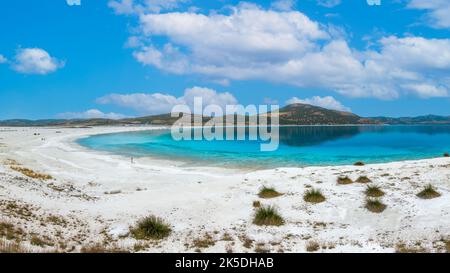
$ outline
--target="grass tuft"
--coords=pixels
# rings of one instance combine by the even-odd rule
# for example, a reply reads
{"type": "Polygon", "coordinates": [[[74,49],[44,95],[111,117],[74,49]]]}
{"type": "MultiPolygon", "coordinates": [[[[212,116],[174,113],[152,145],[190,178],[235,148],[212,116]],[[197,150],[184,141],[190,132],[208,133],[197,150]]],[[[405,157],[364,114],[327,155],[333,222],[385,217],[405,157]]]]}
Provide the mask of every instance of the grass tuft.
{"type": "Polygon", "coordinates": [[[387,206],[380,201],[379,199],[375,198],[376,199],[368,198],[366,201],[365,208],[374,213],[379,213],[383,212],[386,208],[387,206]]]}
{"type": "Polygon", "coordinates": [[[370,179],[366,176],[361,176],[355,181],[358,183],[368,183],[372,182],[371,179],[370,179]]]}
{"type": "Polygon", "coordinates": [[[441,194],[437,192],[431,184],[428,184],[422,191],[417,194],[418,197],[424,199],[431,199],[436,198],[441,196],[441,194]]]}
{"type": "Polygon", "coordinates": [[[309,252],[314,252],[319,250],[320,249],[320,245],[316,242],[315,241],[311,241],[309,242],[308,242],[306,246],[306,250],[309,252]]]}
{"type": "Polygon", "coordinates": [[[381,197],[385,195],[385,193],[377,186],[372,186],[368,185],[365,191],[366,196],[371,197],[381,197]]]}
{"type": "Polygon", "coordinates": [[[311,189],[306,191],[303,197],[304,201],[312,203],[320,203],[325,201],[326,199],[323,195],[321,191],[316,189],[311,189]]]}
{"type": "Polygon", "coordinates": [[[253,206],[254,208],[258,208],[261,207],[261,202],[259,201],[253,201],[253,206]]]}
{"type": "Polygon", "coordinates": [[[274,198],[282,195],[281,193],[277,192],[274,188],[270,187],[263,186],[260,190],[258,194],[259,197],[262,198],[274,198]]]}
{"type": "Polygon", "coordinates": [[[253,222],[254,224],[259,225],[279,226],[284,224],[284,219],[279,214],[276,208],[272,206],[268,206],[266,207],[262,207],[257,209],[253,222]]]}
{"type": "Polygon", "coordinates": [[[345,185],[353,183],[353,181],[347,176],[340,176],[342,177],[338,177],[337,182],[337,183],[341,185],[345,185]]]}
{"type": "Polygon", "coordinates": [[[144,218],[143,218],[137,222],[136,226],[131,229],[131,233],[133,237],[140,240],[153,239],[157,240],[162,239],[170,235],[171,229],[169,225],[162,219],[158,217],[154,216],[149,216],[144,218]]]}

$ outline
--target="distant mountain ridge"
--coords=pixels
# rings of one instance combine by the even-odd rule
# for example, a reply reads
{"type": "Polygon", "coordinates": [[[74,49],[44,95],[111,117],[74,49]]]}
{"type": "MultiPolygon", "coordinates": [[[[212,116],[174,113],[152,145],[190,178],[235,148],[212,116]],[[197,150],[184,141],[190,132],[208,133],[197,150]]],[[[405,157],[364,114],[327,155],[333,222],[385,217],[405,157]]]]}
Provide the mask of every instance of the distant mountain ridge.
{"type": "Polygon", "coordinates": [[[450,116],[424,115],[426,116],[408,117],[401,117],[397,118],[385,117],[374,117],[370,118],[370,119],[379,123],[390,124],[394,125],[396,124],[398,125],[403,124],[407,125],[408,124],[450,124],[450,116]]]}
{"type": "Polygon", "coordinates": [[[348,112],[333,110],[328,109],[307,104],[295,103],[297,104],[291,104],[279,109],[279,121],[281,125],[315,125],[320,124],[327,125],[358,124],[362,124],[373,123],[372,121],[361,117],[355,114],[348,112]]]}
{"type": "MultiPolygon", "coordinates": [[[[450,116],[443,116],[431,115],[412,117],[402,117],[398,118],[384,117],[361,117],[353,113],[342,111],[332,110],[307,104],[295,103],[297,104],[291,104],[279,109],[279,125],[334,125],[357,124],[384,124],[401,125],[416,124],[450,124],[450,116]]],[[[165,114],[132,118],[128,118],[116,120],[96,118],[97,119],[51,119],[37,120],[15,119],[0,121],[0,126],[7,127],[17,127],[62,126],[67,127],[119,125],[171,125],[179,119],[178,117],[171,117],[171,113],[165,114]]],[[[260,115],[262,117],[267,116],[271,116],[275,113],[267,113],[260,115]]],[[[211,118],[207,117],[203,117],[203,122],[207,122],[211,118]]]]}

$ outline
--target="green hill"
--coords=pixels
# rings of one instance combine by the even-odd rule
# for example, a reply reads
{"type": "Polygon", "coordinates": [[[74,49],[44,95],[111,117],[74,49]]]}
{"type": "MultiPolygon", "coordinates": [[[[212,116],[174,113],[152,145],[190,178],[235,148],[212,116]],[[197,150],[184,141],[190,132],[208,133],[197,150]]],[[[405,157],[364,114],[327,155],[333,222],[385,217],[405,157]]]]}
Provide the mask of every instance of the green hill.
{"type": "MultiPolygon", "coordinates": [[[[332,125],[355,124],[427,124],[450,124],[450,116],[441,116],[431,115],[415,117],[403,117],[399,118],[381,117],[365,118],[349,112],[333,110],[306,104],[300,104],[299,103],[285,106],[279,110],[279,125],[332,125]]],[[[0,126],[6,127],[7,126],[16,127],[23,126],[27,127],[34,126],[58,126],[71,127],[119,125],[172,125],[179,117],[171,117],[171,114],[157,115],[116,120],[108,119],[73,119],[69,120],[59,119],[35,120],[16,119],[0,121],[0,126]]],[[[271,116],[275,113],[261,114],[260,117],[271,116]]],[[[203,122],[207,122],[211,118],[207,117],[203,117],[203,122]]]]}

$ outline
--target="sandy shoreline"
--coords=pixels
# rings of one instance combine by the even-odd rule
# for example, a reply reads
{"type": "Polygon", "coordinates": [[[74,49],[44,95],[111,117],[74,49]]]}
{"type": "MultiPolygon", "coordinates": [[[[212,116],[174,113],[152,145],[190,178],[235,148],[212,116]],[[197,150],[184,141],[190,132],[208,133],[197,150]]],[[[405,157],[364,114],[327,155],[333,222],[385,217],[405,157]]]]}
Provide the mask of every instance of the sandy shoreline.
{"type": "Polygon", "coordinates": [[[42,247],[49,250],[56,247],[62,251],[79,251],[80,247],[95,244],[119,246],[130,251],[169,252],[223,252],[227,251],[242,252],[266,251],[305,252],[307,245],[316,242],[320,245],[318,252],[390,252],[398,250],[402,244],[407,248],[425,251],[445,251],[446,241],[450,239],[450,158],[442,158],[358,166],[287,168],[253,171],[203,167],[187,167],[175,162],[143,158],[136,159],[133,165],[128,158],[85,149],[72,141],[81,137],[96,134],[136,130],[147,130],[155,127],[98,127],[88,128],[0,128],[0,221],[8,222],[24,231],[20,238],[24,245],[33,250],[42,248],[29,242],[34,235],[56,243],[42,247]],[[171,224],[173,231],[168,238],[159,242],[138,242],[126,234],[129,226],[141,217],[150,214],[157,215],[171,224]],[[336,180],[339,175],[347,175],[354,180],[365,174],[387,193],[382,199],[388,208],[379,215],[364,209],[364,184],[337,185],[336,180]],[[252,224],[254,209],[251,204],[257,199],[264,205],[275,205],[286,221],[285,225],[278,227],[262,227],[252,224]],[[37,172],[51,175],[54,179],[43,181],[27,177],[11,168],[12,161],[37,172]],[[310,187],[321,189],[327,199],[324,203],[313,205],[303,201],[303,193],[310,187]],[[415,195],[428,183],[433,184],[442,195],[438,198],[424,201],[415,195]],[[262,185],[272,186],[285,195],[271,199],[258,198],[257,193],[262,185]],[[212,243],[206,248],[197,247],[195,240],[209,238],[212,243]],[[61,221],[51,221],[52,216],[60,217],[61,221]]]}

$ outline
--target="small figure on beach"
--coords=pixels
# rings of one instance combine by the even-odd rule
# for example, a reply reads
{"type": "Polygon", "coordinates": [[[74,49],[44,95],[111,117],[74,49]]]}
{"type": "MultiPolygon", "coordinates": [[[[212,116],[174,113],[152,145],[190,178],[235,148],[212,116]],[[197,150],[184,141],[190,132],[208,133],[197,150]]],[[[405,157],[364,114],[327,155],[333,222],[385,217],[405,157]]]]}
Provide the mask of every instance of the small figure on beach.
{"type": "Polygon", "coordinates": [[[131,157],[131,164],[134,164],[134,159],[135,158],[131,157]]]}

